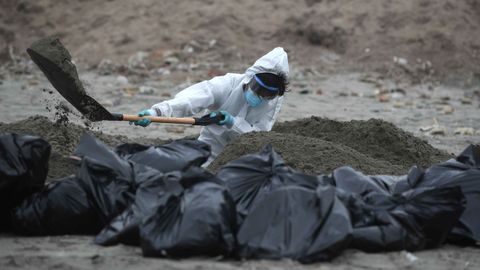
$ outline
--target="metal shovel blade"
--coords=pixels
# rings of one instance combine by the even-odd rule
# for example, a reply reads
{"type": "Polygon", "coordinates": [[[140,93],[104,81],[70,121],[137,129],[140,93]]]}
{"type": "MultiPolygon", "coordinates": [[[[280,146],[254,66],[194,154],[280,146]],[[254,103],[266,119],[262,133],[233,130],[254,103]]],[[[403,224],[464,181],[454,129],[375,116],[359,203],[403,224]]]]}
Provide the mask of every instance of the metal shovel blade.
{"type": "Polygon", "coordinates": [[[100,104],[86,93],[84,88],[80,80],[75,65],[71,62],[71,57],[68,51],[58,39],[53,37],[48,37],[35,42],[26,50],[33,61],[42,71],[57,91],[71,104],[90,121],[115,120],[116,118],[100,104]]]}

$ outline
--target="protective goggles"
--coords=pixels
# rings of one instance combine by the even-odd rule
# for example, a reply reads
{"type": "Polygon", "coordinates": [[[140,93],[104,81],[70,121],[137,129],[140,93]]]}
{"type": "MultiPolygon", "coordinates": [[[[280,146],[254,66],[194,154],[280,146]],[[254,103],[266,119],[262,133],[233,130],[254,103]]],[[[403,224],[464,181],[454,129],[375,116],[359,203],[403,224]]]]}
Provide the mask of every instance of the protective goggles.
{"type": "Polygon", "coordinates": [[[262,82],[260,78],[256,75],[254,75],[252,80],[248,83],[248,87],[257,95],[265,99],[272,99],[279,95],[280,91],[280,88],[276,87],[269,86],[262,82]]]}

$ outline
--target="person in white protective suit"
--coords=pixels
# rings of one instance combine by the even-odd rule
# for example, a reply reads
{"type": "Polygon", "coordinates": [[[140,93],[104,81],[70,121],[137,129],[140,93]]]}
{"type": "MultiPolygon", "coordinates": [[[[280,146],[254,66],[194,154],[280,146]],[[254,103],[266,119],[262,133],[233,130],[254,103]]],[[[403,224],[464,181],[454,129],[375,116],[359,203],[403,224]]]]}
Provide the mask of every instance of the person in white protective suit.
{"type": "MultiPolygon", "coordinates": [[[[287,54],[282,47],[277,47],[259,59],[242,74],[229,73],[193,85],[181,91],[172,99],[153,105],[150,109],[142,111],[137,115],[142,116],[148,115],[170,117],[188,117],[207,110],[212,118],[222,113],[224,119],[216,124],[203,127],[198,139],[210,145],[212,152],[210,159],[203,165],[206,166],[212,162],[223,149],[227,143],[244,133],[255,131],[270,131],[274,124],[281,107],[286,89],[289,70],[287,54]]],[[[150,120],[145,118],[134,122],[135,125],[146,126],[150,125],[150,120]]]]}

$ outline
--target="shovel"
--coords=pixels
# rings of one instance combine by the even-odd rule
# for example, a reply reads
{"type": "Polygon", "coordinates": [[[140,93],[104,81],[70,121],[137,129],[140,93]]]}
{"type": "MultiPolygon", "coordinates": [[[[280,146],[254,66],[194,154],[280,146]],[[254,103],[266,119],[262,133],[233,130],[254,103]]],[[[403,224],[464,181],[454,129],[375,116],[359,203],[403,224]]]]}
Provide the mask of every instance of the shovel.
{"type": "Polygon", "coordinates": [[[199,125],[204,126],[217,123],[225,118],[221,114],[212,118],[207,115],[200,118],[191,117],[187,118],[160,117],[150,116],[143,116],[115,113],[111,113],[93,98],[87,94],[79,78],[75,65],[72,63],[70,53],[57,38],[52,37],[48,37],[35,42],[26,50],[33,61],[47,77],[50,82],[59,93],[83,115],[89,120],[94,122],[99,121],[135,121],[147,118],[154,122],[163,123],[199,125]]]}

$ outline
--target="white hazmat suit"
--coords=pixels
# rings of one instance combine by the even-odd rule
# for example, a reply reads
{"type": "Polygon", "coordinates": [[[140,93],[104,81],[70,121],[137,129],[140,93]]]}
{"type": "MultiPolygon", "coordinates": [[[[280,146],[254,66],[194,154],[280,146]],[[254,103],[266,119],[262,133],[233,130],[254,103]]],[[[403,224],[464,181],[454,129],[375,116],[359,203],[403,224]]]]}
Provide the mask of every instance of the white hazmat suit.
{"type": "Polygon", "coordinates": [[[287,54],[282,47],[277,47],[256,61],[253,66],[247,69],[244,74],[227,73],[225,76],[218,76],[211,79],[193,85],[181,91],[172,99],[153,105],[151,109],[158,115],[169,117],[188,117],[206,110],[209,112],[222,110],[231,114],[234,118],[234,124],[230,129],[225,125],[210,125],[202,128],[199,139],[211,146],[212,154],[210,158],[204,166],[210,164],[224,148],[227,143],[241,134],[254,131],[270,131],[276,119],[281,107],[283,100],[283,96],[278,96],[275,98],[267,101],[256,107],[250,107],[247,103],[244,96],[244,86],[252,79],[254,74],[266,72],[277,74],[282,74],[288,77],[289,71],[287,54]]]}

